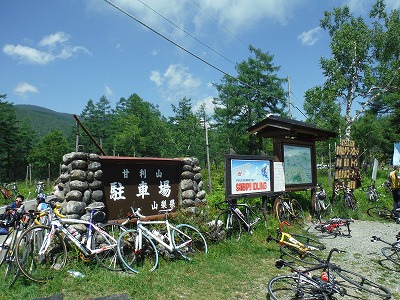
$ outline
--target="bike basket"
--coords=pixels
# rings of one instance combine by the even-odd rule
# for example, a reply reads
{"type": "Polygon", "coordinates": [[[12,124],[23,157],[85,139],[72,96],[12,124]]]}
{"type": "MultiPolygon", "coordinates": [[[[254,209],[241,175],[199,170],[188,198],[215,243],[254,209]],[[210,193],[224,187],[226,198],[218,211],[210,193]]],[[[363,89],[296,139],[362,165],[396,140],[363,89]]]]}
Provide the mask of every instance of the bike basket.
{"type": "Polygon", "coordinates": [[[100,222],[104,220],[106,218],[106,214],[102,211],[96,211],[93,216],[93,221],[96,222],[100,222]]]}

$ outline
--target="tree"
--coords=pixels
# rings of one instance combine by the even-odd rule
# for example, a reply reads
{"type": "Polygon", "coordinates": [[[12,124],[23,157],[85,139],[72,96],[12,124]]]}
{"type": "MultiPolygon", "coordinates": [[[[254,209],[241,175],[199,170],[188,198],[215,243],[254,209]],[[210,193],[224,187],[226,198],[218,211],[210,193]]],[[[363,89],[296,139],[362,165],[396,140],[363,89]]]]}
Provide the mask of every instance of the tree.
{"type": "Polygon", "coordinates": [[[169,121],[173,132],[172,139],[175,145],[173,155],[174,157],[181,156],[200,156],[204,153],[203,130],[201,123],[201,119],[192,112],[192,100],[185,97],[179,101],[178,106],[172,105],[173,112],[175,113],[175,116],[171,117],[169,121]]]}
{"type": "Polygon", "coordinates": [[[236,79],[228,75],[224,76],[221,84],[215,84],[220,97],[214,99],[215,108],[214,117],[219,133],[226,143],[226,148],[234,148],[238,153],[247,154],[251,154],[264,149],[263,143],[263,139],[256,140],[254,136],[248,136],[247,132],[247,128],[262,120],[270,113],[282,114],[285,107],[285,92],[282,87],[285,80],[278,77],[276,74],[280,68],[273,65],[273,56],[249,45],[249,52],[255,55],[236,65],[236,69],[238,74],[236,79]]]}
{"type": "Polygon", "coordinates": [[[36,145],[30,156],[30,160],[33,168],[33,172],[36,177],[41,178],[51,178],[55,179],[59,176],[60,164],[62,164],[62,158],[64,154],[71,152],[68,142],[60,131],[55,130],[43,137],[36,145]]]}
{"type": "Polygon", "coordinates": [[[338,101],[345,105],[345,138],[350,138],[352,124],[364,111],[382,96],[397,89],[399,80],[398,67],[398,57],[387,54],[387,49],[399,54],[400,44],[392,45],[389,37],[393,36],[392,30],[399,34],[398,19],[398,13],[392,12],[395,22],[381,22],[384,17],[383,11],[385,6],[383,0],[378,0],[371,12],[371,16],[378,18],[371,29],[361,17],[356,18],[351,14],[348,5],[341,8],[334,8],[333,12],[326,12],[320,23],[322,28],[328,31],[331,38],[331,58],[321,58],[320,62],[324,75],[327,79],[324,86],[324,90],[332,91],[338,101]],[[360,104],[360,108],[352,115],[353,106],[356,101],[360,104]]]}

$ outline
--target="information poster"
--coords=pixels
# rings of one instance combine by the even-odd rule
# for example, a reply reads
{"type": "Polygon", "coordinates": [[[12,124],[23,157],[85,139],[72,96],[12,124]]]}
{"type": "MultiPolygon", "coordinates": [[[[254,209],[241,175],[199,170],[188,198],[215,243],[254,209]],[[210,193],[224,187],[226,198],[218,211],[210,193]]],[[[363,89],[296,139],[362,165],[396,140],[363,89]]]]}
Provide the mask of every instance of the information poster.
{"type": "Polygon", "coordinates": [[[233,195],[242,194],[247,194],[265,192],[271,191],[271,166],[269,160],[265,160],[231,159],[231,186],[233,195]]]}
{"type": "Polygon", "coordinates": [[[393,161],[393,165],[399,165],[400,163],[400,143],[394,143],[393,161]]]}
{"type": "Polygon", "coordinates": [[[288,145],[284,145],[283,150],[284,162],[285,180],[287,185],[294,184],[308,184],[312,183],[312,173],[311,152],[311,148],[306,146],[288,145]]]}
{"type": "Polygon", "coordinates": [[[285,177],[283,163],[281,162],[273,162],[274,186],[274,192],[278,192],[285,191],[285,177]]]}

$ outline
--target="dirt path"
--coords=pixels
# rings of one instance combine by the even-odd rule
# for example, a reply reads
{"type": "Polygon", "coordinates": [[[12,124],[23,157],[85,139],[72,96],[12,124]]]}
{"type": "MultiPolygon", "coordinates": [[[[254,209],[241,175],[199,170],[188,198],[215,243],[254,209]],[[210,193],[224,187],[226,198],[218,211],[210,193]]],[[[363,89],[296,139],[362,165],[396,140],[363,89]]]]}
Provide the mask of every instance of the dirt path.
{"type": "Polygon", "coordinates": [[[316,230],[310,230],[310,233],[316,234],[326,245],[328,251],[333,247],[346,251],[346,253],[338,254],[334,255],[332,260],[347,269],[355,271],[389,288],[392,293],[392,299],[400,299],[400,267],[385,259],[381,252],[381,248],[387,245],[381,242],[371,242],[371,237],[374,236],[382,237],[382,239],[392,242],[396,241],[395,235],[400,231],[400,225],[394,223],[384,223],[368,221],[356,221],[350,225],[351,233],[351,238],[343,237],[329,238],[320,236],[316,230]]]}

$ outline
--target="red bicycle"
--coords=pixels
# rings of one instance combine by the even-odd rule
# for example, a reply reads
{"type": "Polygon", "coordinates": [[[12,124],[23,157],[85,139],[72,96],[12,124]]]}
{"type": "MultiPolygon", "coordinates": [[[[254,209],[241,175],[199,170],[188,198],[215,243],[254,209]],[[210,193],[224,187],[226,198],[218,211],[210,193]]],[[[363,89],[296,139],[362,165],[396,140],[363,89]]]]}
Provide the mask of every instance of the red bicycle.
{"type": "Polygon", "coordinates": [[[351,234],[350,223],[353,223],[355,221],[352,219],[332,218],[328,220],[320,223],[319,223],[314,226],[314,229],[324,234],[332,235],[335,237],[340,236],[347,237],[351,237],[351,234]],[[342,230],[343,226],[344,228],[345,226],[346,230],[344,233],[342,230]]]}
{"type": "Polygon", "coordinates": [[[0,187],[0,191],[4,198],[5,199],[7,200],[11,198],[12,197],[12,193],[10,189],[8,188],[9,186],[9,184],[4,184],[0,187]]]}

